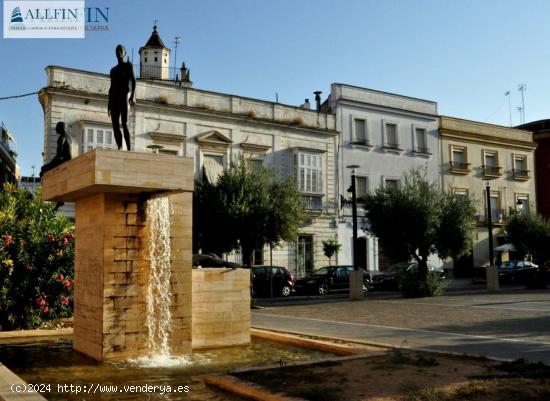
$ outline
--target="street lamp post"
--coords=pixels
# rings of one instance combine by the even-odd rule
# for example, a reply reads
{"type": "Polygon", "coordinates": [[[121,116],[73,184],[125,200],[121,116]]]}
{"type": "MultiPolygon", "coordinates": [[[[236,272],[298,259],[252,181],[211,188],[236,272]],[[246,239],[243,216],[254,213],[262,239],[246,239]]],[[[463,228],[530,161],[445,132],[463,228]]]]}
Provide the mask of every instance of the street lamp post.
{"type": "Polygon", "coordinates": [[[350,299],[361,299],[363,296],[363,273],[359,270],[358,261],[358,232],[357,209],[356,177],[356,169],[360,166],[356,165],[350,165],[346,167],[351,169],[351,184],[352,206],[352,225],[353,229],[352,233],[353,237],[352,244],[353,266],[354,270],[350,275],[350,299]]]}
{"type": "Polygon", "coordinates": [[[496,290],[499,288],[498,275],[496,269],[494,265],[494,253],[493,230],[492,220],[491,205],[491,189],[488,181],[486,187],[487,209],[487,223],[488,229],[489,251],[489,267],[486,274],[487,288],[491,290],[496,290]]]}

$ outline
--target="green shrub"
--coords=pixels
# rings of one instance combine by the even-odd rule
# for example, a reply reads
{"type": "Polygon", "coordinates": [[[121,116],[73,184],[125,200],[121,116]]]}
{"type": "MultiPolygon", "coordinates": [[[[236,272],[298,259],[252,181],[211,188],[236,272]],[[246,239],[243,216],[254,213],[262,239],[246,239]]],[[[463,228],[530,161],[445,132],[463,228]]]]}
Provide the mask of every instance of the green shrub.
{"type": "Polygon", "coordinates": [[[54,204],[42,202],[40,190],[35,197],[25,190],[18,189],[12,184],[5,184],[0,195],[0,325],[2,330],[36,328],[72,315],[73,274],[74,254],[74,227],[68,218],[55,215],[54,204]]]}
{"type": "Polygon", "coordinates": [[[445,280],[440,278],[436,273],[429,272],[425,283],[419,280],[417,272],[411,272],[403,271],[399,277],[399,287],[404,297],[410,298],[419,297],[428,297],[442,295],[445,287],[445,280]]]}

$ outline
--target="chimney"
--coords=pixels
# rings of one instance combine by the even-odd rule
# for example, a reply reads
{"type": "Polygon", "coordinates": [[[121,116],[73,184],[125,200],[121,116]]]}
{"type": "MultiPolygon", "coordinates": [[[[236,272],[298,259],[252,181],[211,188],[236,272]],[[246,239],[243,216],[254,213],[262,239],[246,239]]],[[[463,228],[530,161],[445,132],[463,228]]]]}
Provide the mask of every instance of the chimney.
{"type": "Polygon", "coordinates": [[[321,98],[320,93],[321,95],[322,91],[316,91],[314,92],[315,96],[316,106],[316,111],[319,112],[321,108],[321,98]]]}

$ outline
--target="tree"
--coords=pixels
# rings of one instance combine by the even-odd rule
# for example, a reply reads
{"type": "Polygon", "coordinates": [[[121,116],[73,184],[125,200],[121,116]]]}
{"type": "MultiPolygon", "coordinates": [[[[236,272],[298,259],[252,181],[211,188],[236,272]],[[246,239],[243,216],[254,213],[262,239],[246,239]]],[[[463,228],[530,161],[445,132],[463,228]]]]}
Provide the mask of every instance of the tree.
{"type": "Polygon", "coordinates": [[[474,217],[475,209],[471,200],[465,197],[439,191],[436,185],[427,181],[424,171],[413,170],[405,176],[401,189],[387,188],[377,190],[375,194],[365,196],[365,210],[370,226],[369,230],[384,242],[386,249],[392,254],[405,254],[409,258],[414,258],[418,264],[418,296],[432,295],[427,285],[428,279],[428,271],[427,262],[429,255],[436,253],[441,257],[457,257],[471,248],[473,233],[475,228],[474,217]]]}
{"type": "Polygon", "coordinates": [[[511,216],[505,228],[511,243],[513,244],[517,251],[524,256],[531,255],[540,266],[550,257],[550,252],[547,248],[550,243],[550,222],[540,215],[530,212],[528,213],[517,213],[511,216]]]}
{"type": "Polygon", "coordinates": [[[196,246],[206,252],[222,253],[242,249],[243,264],[249,267],[252,263],[252,255],[255,249],[261,248],[267,243],[276,244],[282,241],[294,241],[305,218],[305,212],[301,199],[301,195],[292,179],[279,177],[276,173],[263,167],[255,168],[241,158],[239,163],[233,164],[219,176],[215,183],[209,182],[205,174],[196,182],[194,200],[194,238],[196,246]]]}
{"type": "Polygon", "coordinates": [[[18,189],[12,184],[5,184],[0,198],[0,324],[3,330],[38,327],[62,317],[72,316],[73,271],[74,259],[74,226],[66,217],[56,215],[54,210],[55,204],[42,202],[40,190],[35,197],[25,190],[18,189]]]}
{"type": "Polygon", "coordinates": [[[336,240],[330,239],[322,241],[324,255],[329,259],[329,264],[331,264],[331,258],[341,250],[341,244],[339,244],[336,240]]]}

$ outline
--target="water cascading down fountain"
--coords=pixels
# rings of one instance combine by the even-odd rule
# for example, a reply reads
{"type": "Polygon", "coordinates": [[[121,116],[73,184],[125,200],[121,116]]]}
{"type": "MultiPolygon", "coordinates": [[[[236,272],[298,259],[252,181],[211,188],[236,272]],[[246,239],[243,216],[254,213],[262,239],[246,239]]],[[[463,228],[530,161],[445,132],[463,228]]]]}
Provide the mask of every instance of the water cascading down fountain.
{"type": "Polygon", "coordinates": [[[150,359],[161,359],[170,358],[169,338],[171,330],[171,309],[172,299],[170,286],[171,268],[170,223],[169,219],[170,213],[170,204],[167,196],[158,195],[146,201],[146,218],[149,235],[148,242],[150,268],[147,287],[146,314],[146,321],[148,334],[147,341],[150,359]]]}

